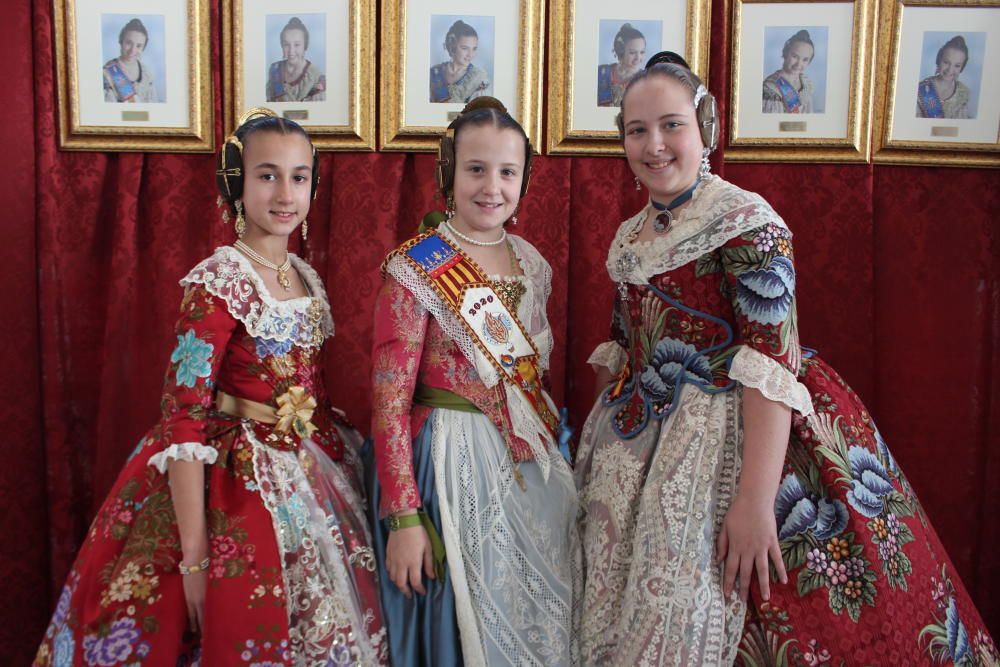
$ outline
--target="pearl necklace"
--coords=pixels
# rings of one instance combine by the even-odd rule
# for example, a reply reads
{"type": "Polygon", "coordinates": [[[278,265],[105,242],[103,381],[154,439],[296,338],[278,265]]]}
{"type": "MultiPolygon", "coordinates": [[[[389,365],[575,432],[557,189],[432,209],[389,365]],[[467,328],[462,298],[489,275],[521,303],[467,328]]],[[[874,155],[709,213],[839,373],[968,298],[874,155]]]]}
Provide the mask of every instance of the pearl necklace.
{"type": "Polygon", "coordinates": [[[233,246],[249,258],[265,267],[276,271],[278,281],[284,290],[291,291],[291,284],[289,279],[287,273],[291,266],[290,256],[286,253],[285,261],[280,265],[274,263],[265,258],[247,244],[241,240],[237,240],[233,246]]]}
{"type": "Polygon", "coordinates": [[[479,241],[463,234],[454,228],[448,220],[443,223],[447,230],[461,240],[473,245],[483,247],[492,247],[497,246],[505,242],[507,238],[507,234],[506,229],[501,228],[501,237],[494,241],[479,241]]]}

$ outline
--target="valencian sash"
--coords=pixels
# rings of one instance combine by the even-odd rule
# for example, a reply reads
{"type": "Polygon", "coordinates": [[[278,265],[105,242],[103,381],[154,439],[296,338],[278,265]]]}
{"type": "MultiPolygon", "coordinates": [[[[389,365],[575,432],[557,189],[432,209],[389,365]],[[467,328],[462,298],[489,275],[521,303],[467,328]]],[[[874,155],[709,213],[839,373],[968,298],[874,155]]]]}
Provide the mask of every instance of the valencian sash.
{"type": "MultiPolygon", "coordinates": [[[[136,95],[135,88],[121,67],[117,60],[116,60],[104,68],[111,79],[117,96],[120,102],[133,102],[136,95]]],[[[139,64],[140,78],[141,81],[141,64],[139,64]]]]}
{"type": "Polygon", "coordinates": [[[779,76],[775,82],[783,98],[783,102],[788,113],[799,113],[801,109],[801,104],[799,96],[794,87],[784,78],[779,76]]]}
{"type": "Polygon", "coordinates": [[[930,118],[944,118],[944,114],[942,102],[932,81],[928,79],[921,82],[918,87],[918,101],[923,117],[930,118]]]}
{"type": "Polygon", "coordinates": [[[284,83],[282,69],[282,65],[283,61],[272,63],[269,74],[269,80],[271,87],[272,101],[280,101],[285,96],[284,83]]]}
{"type": "Polygon", "coordinates": [[[426,283],[431,286],[466,330],[472,340],[499,374],[518,389],[531,406],[554,440],[558,443],[559,421],[543,396],[538,365],[538,354],[531,339],[517,317],[495,291],[481,268],[459,248],[434,230],[429,230],[402,245],[397,251],[426,283]]]}

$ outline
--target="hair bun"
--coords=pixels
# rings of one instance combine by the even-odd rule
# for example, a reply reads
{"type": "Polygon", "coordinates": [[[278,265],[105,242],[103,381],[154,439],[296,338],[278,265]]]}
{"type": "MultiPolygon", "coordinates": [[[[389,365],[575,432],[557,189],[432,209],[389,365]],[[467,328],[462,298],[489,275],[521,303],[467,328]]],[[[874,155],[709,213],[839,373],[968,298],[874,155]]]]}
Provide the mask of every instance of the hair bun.
{"type": "Polygon", "coordinates": [[[508,111],[501,101],[494,97],[488,96],[480,96],[468,102],[460,114],[468,113],[478,109],[489,108],[496,109],[504,114],[508,111]]]}
{"type": "Polygon", "coordinates": [[[662,63],[677,65],[681,66],[691,71],[690,66],[684,58],[675,52],[669,51],[661,51],[650,58],[645,65],[645,70],[662,63]]]}

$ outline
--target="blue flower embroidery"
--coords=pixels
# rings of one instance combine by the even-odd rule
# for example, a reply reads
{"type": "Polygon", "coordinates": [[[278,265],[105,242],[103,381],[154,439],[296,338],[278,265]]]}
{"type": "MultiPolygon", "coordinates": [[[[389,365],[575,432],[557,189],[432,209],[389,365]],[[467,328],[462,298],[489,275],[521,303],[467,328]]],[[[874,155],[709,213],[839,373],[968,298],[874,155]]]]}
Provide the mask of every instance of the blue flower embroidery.
{"type": "Polygon", "coordinates": [[[135,619],[126,617],[114,621],[108,634],[101,636],[97,634],[84,637],[83,645],[85,662],[90,665],[98,665],[102,667],[110,667],[124,661],[131,656],[141,634],[136,627],[135,619]]]}
{"type": "Polygon", "coordinates": [[[284,355],[291,351],[293,343],[291,338],[281,341],[260,337],[255,337],[254,340],[256,347],[256,352],[259,358],[263,359],[270,355],[279,356],[284,355]]]}
{"type": "Polygon", "coordinates": [[[661,401],[671,399],[679,377],[683,373],[683,380],[697,385],[711,384],[713,379],[711,368],[707,359],[692,345],[675,339],[665,338],[657,343],[652,358],[640,376],[640,383],[645,393],[654,400],[661,401]]]}
{"type": "Polygon", "coordinates": [[[304,537],[304,529],[309,520],[309,511],[299,494],[293,493],[286,503],[279,505],[276,509],[283,552],[288,553],[293,552],[299,549],[304,537]]]}
{"type": "Polygon", "coordinates": [[[814,500],[802,485],[795,473],[790,473],[782,480],[775,502],[775,511],[780,541],[811,530],[818,540],[825,540],[839,534],[846,528],[848,521],[848,510],[842,502],[836,499],[830,500],[822,498],[814,500]]]}
{"type": "Polygon", "coordinates": [[[63,626],[57,634],[53,642],[53,667],[70,667],[73,663],[75,645],[72,632],[68,627],[63,626]]]}
{"type": "Polygon", "coordinates": [[[866,448],[854,445],[848,451],[848,458],[850,462],[853,481],[852,488],[847,494],[848,503],[867,518],[873,518],[879,515],[884,509],[884,498],[894,490],[889,474],[875,456],[866,448]]]}
{"type": "Polygon", "coordinates": [[[795,275],[792,261],[785,257],[779,256],[772,259],[768,269],[757,269],[747,271],[737,276],[736,299],[740,309],[752,321],[772,325],[778,325],[785,321],[789,313],[795,290],[795,275]]]}
{"type": "Polygon", "coordinates": [[[950,599],[946,614],[946,624],[948,647],[950,655],[955,664],[959,664],[965,658],[969,651],[970,647],[967,631],[959,616],[954,596],[950,599]]]}
{"type": "Polygon", "coordinates": [[[176,382],[178,386],[194,387],[198,379],[208,377],[211,373],[211,367],[209,360],[214,349],[212,345],[198,338],[193,329],[189,329],[183,336],[177,336],[178,344],[171,356],[170,361],[177,364],[176,377],[176,382]]]}

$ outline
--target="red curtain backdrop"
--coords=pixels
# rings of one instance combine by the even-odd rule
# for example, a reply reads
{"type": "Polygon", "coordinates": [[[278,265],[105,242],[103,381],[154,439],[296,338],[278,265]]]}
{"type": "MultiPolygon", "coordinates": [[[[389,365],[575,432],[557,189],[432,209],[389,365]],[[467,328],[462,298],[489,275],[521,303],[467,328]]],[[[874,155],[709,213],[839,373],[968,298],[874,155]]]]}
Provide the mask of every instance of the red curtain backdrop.
{"type": "MultiPolygon", "coordinates": [[[[212,155],[66,153],[57,150],[51,1],[22,1],[6,6],[0,51],[11,75],[4,80],[5,122],[0,124],[6,161],[3,284],[9,311],[0,418],[4,427],[0,473],[0,575],[5,597],[0,609],[0,652],[12,665],[28,662],[46,624],[54,599],[96,509],[135,443],[157,417],[160,382],[172,344],[172,325],[181,295],[177,281],[197,261],[233,238],[215,206],[212,155]]],[[[995,636],[1000,634],[1000,495],[990,491],[1000,472],[1000,231],[1000,182],[998,171],[861,165],[724,164],[721,150],[712,162],[727,179],[766,196],[796,234],[801,339],[821,351],[862,396],[918,493],[995,636]]],[[[383,253],[411,234],[423,213],[433,207],[432,155],[386,154],[323,154],[324,177],[310,217],[310,242],[302,252],[326,280],[338,329],[326,357],[333,398],[365,433],[369,422],[370,321],[383,253]]],[[[553,374],[556,398],[569,404],[574,425],[581,427],[593,397],[593,376],[584,360],[607,331],[612,288],[604,268],[605,252],[618,223],[645,203],[622,159],[540,157],[517,231],[536,244],[553,265],[555,286],[548,310],[557,334],[553,374]]],[[[725,114],[728,92],[728,25],[723,1],[714,0],[711,85],[725,114]]],[[[212,2],[213,66],[220,71],[220,4],[212,2]]],[[[216,113],[221,88],[215,75],[216,113]]]]}

